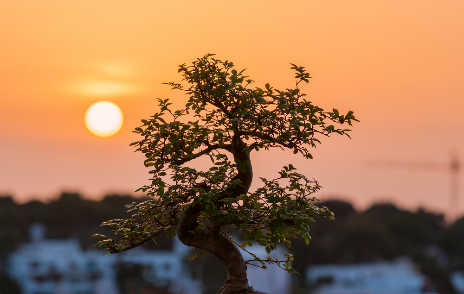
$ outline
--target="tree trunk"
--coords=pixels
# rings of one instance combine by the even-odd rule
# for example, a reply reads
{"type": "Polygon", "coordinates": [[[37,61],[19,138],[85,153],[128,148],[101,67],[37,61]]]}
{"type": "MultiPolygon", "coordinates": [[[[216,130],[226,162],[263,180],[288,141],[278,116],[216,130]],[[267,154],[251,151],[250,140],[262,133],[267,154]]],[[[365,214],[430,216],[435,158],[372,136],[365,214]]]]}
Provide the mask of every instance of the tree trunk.
{"type": "Polygon", "coordinates": [[[219,293],[221,294],[244,293],[248,293],[251,288],[248,283],[247,275],[246,271],[247,267],[239,249],[226,237],[219,233],[215,236],[213,235],[209,240],[214,240],[210,245],[209,252],[213,253],[217,257],[223,262],[226,268],[226,272],[227,274],[225,284],[219,293]]]}
{"type": "MultiPolygon", "coordinates": [[[[197,219],[202,208],[200,204],[192,202],[184,211],[179,223],[177,233],[180,241],[185,245],[205,250],[213,254],[223,262],[226,268],[227,276],[224,287],[220,290],[219,294],[250,293],[257,293],[248,283],[246,271],[247,267],[240,251],[235,244],[226,237],[221,234],[221,230],[222,225],[212,223],[212,229],[207,232],[194,232],[199,224],[197,219]]],[[[229,150],[233,155],[234,161],[242,167],[237,169],[238,173],[236,178],[241,180],[241,184],[223,192],[222,198],[231,197],[234,195],[246,194],[250,188],[253,176],[250,155],[245,151],[246,145],[239,137],[234,135],[233,142],[229,150]]]]}
{"type": "Polygon", "coordinates": [[[201,209],[199,205],[191,204],[184,212],[178,227],[177,234],[180,241],[185,245],[205,250],[213,254],[223,262],[226,268],[227,276],[224,287],[220,290],[219,294],[248,293],[255,293],[252,287],[248,285],[248,281],[246,272],[247,267],[239,249],[226,237],[221,234],[219,230],[211,231],[203,233],[193,232],[197,224],[197,217],[201,209]]]}

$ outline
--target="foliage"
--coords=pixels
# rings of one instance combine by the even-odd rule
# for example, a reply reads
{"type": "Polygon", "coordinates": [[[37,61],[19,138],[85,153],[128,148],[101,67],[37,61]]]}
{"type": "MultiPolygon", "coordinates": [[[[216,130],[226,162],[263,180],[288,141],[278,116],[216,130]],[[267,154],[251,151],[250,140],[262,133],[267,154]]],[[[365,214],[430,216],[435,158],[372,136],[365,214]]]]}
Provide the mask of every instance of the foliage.
{"type": "Polygon", "coordinates": [[[14,250],[16,245],[20,240],[20,233],[17,228],[20,222],[22,217],[20,212],[16,204],[10,195],[5,197],[0,197],[0,259],[5,257],[6,253],[14,250]]]}
{"type": "MultiPolygon", "coordinates": [[[[135,202],[140,202],[146,199],[125,195],[108,195],[104,197],[99,201],[85,199],[80,195],[76,193],[63,192],[60,196],[51,201],[43,202],[35,200],[19,204],[14,202],[11,196],[0,196],[0,259],[6,258],[7,254],[17,249],[20,244],[28,241],[28,230],[30,226],[36,223],[42,223],[47,229],[46,234],[46,238],[58,239],[66,239],[71,236],[78,237],[81,244],[84,248],[92,247],[94,240],[90,235],[97,231],[103,234],[111,233],[106,227],[99,227],[98,224],[108,219],[117,217],[122,218],[131,216],[123,206],[135,202]]],[[[157,248],[165,249],[170,248],[171,239],[163,239],[158,242],[157,248]]]]}
{"type": "Polygon", "coordinates": [[[443,232],[440,242],[440,246],[448,253],[451,260],[451,266],[453,270],[464,270],[464,217],[461,217],[448,227],[447,230],[443,232]]]}
{"type": "MultiPolygon", "coordinates": [[[[371,262],[377,260],[389,260],[402,256],[415,256],[429,246],[439,244],[441,236],[445,230],[443,215],[426,212],[421,209],[415,212],[400,209],[391,204],[375,204],[363,212],[356,212],[349,203],[344,203],[340,201],[328,201],[321,204],[330,207],[337,217],[337,221],[329,223],[324,220],[318,221],[317,226],[312,227],[312,234],[315,240],[309,244],[310,251],[319,253],[305,256],[304,264],[325,264],[329,263],[346,264],[366,262],[371,262]]],[[[301,243],[299,248],[303,247],[301,243]]]]}
{"type": "MultiPolygon", "coordinates": [[[[337,222],[329,222],[322,218],[315,226],[311,227],[313,240],[307,247],[301,239],[294,242],[293,249],[295,256],[294,266],[297,271],[304,271],[309,265],[324,264],[351,264],[371,262],[382,260],[390,260],[401,257],[408,256],[416,263],[423,274],[436,283],[445,285],[449,283],[447,274],[455,262],[458,260],[458,256],[453,256],[450,264],[443,264],[440,256],[429,256],[430,248],[436,248],[443,243],[443,236],[457,236],[462,235],[464,227],[460,229],[460,234],[456,231],[452,230],[456,225],[446,228],[443,215],[425,211],[421,208],[414,212],[401,209],[391,204],[383,203],[375,204],[364,211],[360,212],[355,211],[351,204],[340,201],[333,200],[320,203],[331,208],[337,217],[337,222]]],[[[442,248],[446,250],[446,254],[451,253],[446,246],[442,248]]],[[[304,285],[304,280],[300,280],[300,286],[304,285]]],[[[446,291],[442,293],[452,293],[446,291]]]]}
{"type": "Polygon", "coordinates": [[[21,292],[21,290],[18,284],[14,281],[8,277],[9,276],[1,272],[0,273],[0,293],[16,294],[20,294],[21,292]]]}
{"type": "MultiPolygon", "coordinates": [[[[183,215],[190,206],[200,207],[194,233],[203,234],[231,225],[244,232],[245,240],[239,247],[245,248],[255,241],[269,252],[275,249],[278,243],[290,244],[289,238],[300,235],[309,241],[309,224],[315,216],[334,217],[327,208],[314,205],[316,198],[309,196],[321,188],[318,183],[297,172],[294,166],[290,164],[282,169],[276,179],[270,180],[262,178],[262,186],[253,192],[248,192],[252,176],[249,154],[253,151],[274,148],[289,149],[308,158],[313,158],[308,148],[320,143],[320,136],[328,136],[333,133],[347,135],[348,129],[336,127],[345,123],[351,125],[356,119],[351,111],[343,115],[336,109],[328,112],[305,99],[298,86],[302,82],[308,83],[310,77],[304,68],[291,64],[296,73],[296,88],[279,91],[266,84],[264,88],[251,87],[252,81],[240,71],[235,70],[232,62],[215,59],[211,53],[196,60],[189,66],[183,64],[178,68],[188,86],[177,83],[166,83],[174,89],[184,91],[189,98],[184,109],[172,110],[168,99],[159,99],[159,111],[134,131],[143,138],[131,144],[146,157],[144,164],[151,169],[151,184],[139,189],[154,199],[142,203],[126,206],[135,214],[129,219],[114,219],[103,224],[111,226],[119,239],[113,240],[101,235],[98,244],[105,247],[106,252],[118,252],[128,250],[159,236],[163,232],[175,235],[183,215]],[[202,156],[210,158],[212,166],[205,170],[190,167],[185,164],[202,156]]],[[[293,258],[289,255],[285,261],[262,260],[254,257],[265,268],[264,262],[283,264],[285,269],[292,271],[288,262],[293,258]]]]}

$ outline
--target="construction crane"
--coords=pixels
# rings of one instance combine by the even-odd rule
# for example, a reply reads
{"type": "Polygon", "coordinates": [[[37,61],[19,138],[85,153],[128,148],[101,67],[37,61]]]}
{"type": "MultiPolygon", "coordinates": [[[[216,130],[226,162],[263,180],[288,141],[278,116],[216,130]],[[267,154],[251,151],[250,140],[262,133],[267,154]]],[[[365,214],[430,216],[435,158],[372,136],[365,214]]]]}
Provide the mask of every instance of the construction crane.
{"type": "Polygon", "coordinates": [[[459,204],[459,176],[461,169],[461,164],[457,152],[452,152],[451,155],[451,159],[449,167],[450,172],[451,176],[450,189],[450,199],[453,211],[454,211],[454,216],[457,217],[458,210],[459,204]]]}
{"type": "Polygon", "coordinates": [[[418,170],[445,170],[449,171],[450,175],[450,191],[449,189],[450,197],[450,206],[451,218],[454,219],[458,217],[459,199],[459,176],[462,170],[462,166],[457,152],[453,150],[450,153],[450,161],[446,164],[442,164],[434,162],[393,161],[373,161],[369,162],[369,166],[375,167],[390,168],[396,168],[418,170]]]}

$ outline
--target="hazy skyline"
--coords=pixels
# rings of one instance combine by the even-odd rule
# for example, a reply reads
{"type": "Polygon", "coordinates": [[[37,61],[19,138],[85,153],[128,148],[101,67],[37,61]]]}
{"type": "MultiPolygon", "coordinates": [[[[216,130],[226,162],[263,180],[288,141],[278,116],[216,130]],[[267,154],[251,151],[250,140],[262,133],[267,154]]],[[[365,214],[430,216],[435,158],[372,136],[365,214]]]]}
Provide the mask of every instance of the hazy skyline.
{"type": "MultiPolygon", "coordinates": [[[[390,161],[447,164],[450,160],[450,151],[455,150],[464,160],[464,121],[461,117],[464,106],[464,22],[462,1],[378,1],[358,0],[235,2],[206,1],[198,2],[183,1],[167,2],[142,0],[137,2],[109,1],[16,0],[0,2],[0,33],[2,44],[0,53],[0,194],[11,194],[19,201],[54,198],[63,190],[80,192],[87,197],[100,197],[109,192],[130,192],[147,183],[149,176],[142,162],[143,158],[127,145],[138,138],[131,131],[157,110],[157,98],[171,98],[179,107],[186,99],[178,92],[172,92],[162,82],[181,81],[176,67],[209,53],[215,53],[217,58],[231,60],[261,86],[268,82],[276,88],[294,87],[294,76],[289,63],[307,67],[313,78],[302,90],[308,94],[307,99],[329,111],[334,107],[344,112],[352,110],[361,122],[354,125],[351,139],[331,137],[314,150],[314,160],[303,161],[301,157],[278,151],[251,154],[258,184],[258,176],[273,177],[284,164],[292,163],[303,173],[318,180],[324,188],[318,195],[322,200],[335,196],[352,201],[359,207],[380,201],[391,201],[405,208],[425,207],[437,211],[450,209],[450,174],[446,171],[369,166],[372,161],[390,161]],[[109,101],[118,105],[124,114],[124,126],[115,136],[104,138],[95,137],[85,128],[84,115],[89,106],[98,101],[109,101]]],[[[460,174],[460,212],[464,213],[464,183],[460,174]]]]}

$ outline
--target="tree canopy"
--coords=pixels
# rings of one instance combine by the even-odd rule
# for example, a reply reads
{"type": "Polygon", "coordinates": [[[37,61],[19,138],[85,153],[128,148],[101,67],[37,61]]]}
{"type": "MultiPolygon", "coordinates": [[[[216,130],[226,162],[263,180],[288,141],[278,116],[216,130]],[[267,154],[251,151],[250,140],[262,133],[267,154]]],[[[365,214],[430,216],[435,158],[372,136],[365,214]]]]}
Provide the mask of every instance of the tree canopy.
{"type": "Polygon", "coordinates": [[[291,238],[300,235],[309,243],[309,225],[316,216],[334,217],[329,209],[314,204],[318,199],[312,195],[321,188],[316,181],[298,173],[292,164],[285,166],[274,179],[261,178],[261,186],[254,191],[250,191],[253,175],[250,154],[263,149],[277,148],[288,149],[311,160],[310,149],[321,143],[320,138],[331,134],[348,135],[345,124],[351,126],[353,121],[357,121],[352,111],[342,114],[336,109],[326,111],[307,100],[299,88],[300,82],[308,83],[310,78],[304,67],[291,64],[295,73],[296,83],[294,88],[279,90],[266,84],[264,88],[252,87],[253,80],[244,75],[244,70],[237,71],[232,62],[219,60],[209,54],[196,60],[191,65],[181,64],[178,71],[183,76],[183,83],[167,83],[173,89],[183,91],[189,98],[183,109],[174,110],[168,99],[159,99],[159,111],[148,119],[142,121],[143,125],[134,130],[142,139],[130,144],[145,155],[144,165],[149,168],[152,177],[149,184],[139,188],[153,199],[127,206],[134,213],[129,219],[114,219],[103,223],[113,228],[117,238],[109,239],[103,235],[97,235],[100,239],[98,245],[106,247],[105,251],[113,253],[129,250],[147,242],[166,232],[170,235],[177,235],[184,244],[201,249],[194,259],[207,251],[214,254],[225,264],[227,271],[227,281],[221,293],[251,292],[252,288],[247,284],[246,267],[247,262],[266,268],[266,263],[274,263],[290,272],[294,272],[290,265],[293,255],[287,254],[285,260],[261,259],[256,256],[254,261],[245,262],[238,248],[245,250],[255,242],[264,247],[268,253],[277,248],[277,244],[291,245],[291,238]],[[244,242],[239,244],[223,229],[230,225],[244,233],[244,242]],[[192,167],[191,161],[205,156],[212,162],[208,168],[192,167]]]}

